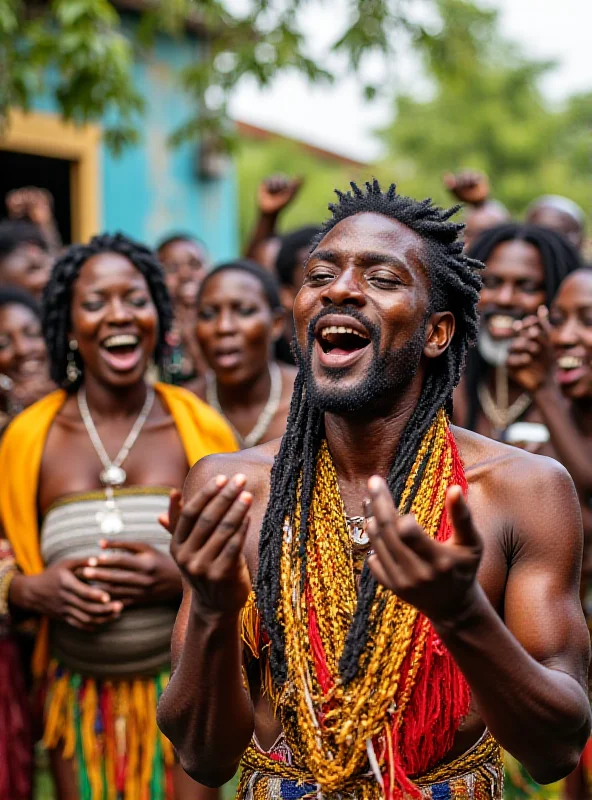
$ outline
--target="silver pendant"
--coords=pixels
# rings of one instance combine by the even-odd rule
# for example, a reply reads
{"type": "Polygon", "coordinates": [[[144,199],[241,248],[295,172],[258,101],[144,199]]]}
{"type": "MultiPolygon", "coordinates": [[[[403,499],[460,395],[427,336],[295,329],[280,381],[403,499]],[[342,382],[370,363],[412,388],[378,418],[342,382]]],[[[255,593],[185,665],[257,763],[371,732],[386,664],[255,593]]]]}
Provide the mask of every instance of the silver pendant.
{"type": "Polygon", "coordinates": [[[352,533],[352,538],[353,544],[357,546],[364,547],[368,545],[370,541],[368,536],[362,528],[354,527],[352,533]]]}
{"type": "Polygon", "coordinates": [[[367,547],[370,541],[366,531],[366,525],[367,521],[364,517],[358,516],[356,517],[350,517],[346,519],[349,529],[350,536],[355,547],[367,547]]]}
{"type": "Polygon", "coordinates": [[[125,483],[127,476],[125,470],[118,466],[112,464],[102,471],[99,477],[104,486],[120,486],[125,483]]]}
{"type": "Polygon", "coordinates": [[[96,516],[96,520],[99,526],[101,533],[108,536],[119,534],[124,530],[124,523],[121,514],[117,508],[107,506],[106,510],[97,512],[96,516]]]}

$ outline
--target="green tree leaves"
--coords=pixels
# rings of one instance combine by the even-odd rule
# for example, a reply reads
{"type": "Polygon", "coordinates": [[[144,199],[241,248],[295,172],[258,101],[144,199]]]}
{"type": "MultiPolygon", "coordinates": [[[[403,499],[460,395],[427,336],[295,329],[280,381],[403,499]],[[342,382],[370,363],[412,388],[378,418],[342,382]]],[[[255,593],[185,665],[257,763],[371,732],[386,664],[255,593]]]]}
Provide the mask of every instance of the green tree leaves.
{"type": "MultiPolygon", "coordinates": [[[[51,0],[42,4],[23,0],[0,0],[0,119],[10,106],[27,107],[42,87],[51,93],[64,117],[80,121],[107,120],[106,142],[116,151],[138,139],[144,102],[134,86],[132,71],[135,48],[149,48],[158,32],[177,37],[190,30],[204,37],[201,60],[180,70],[178,77],[195,112],[171,138],[173,146],[204,131],[222,133],[221,142],[229,141],[224,124],[230,95],[242,79],[249,76],[265,87],[279,72],[296,70],[312,81],[332,81],[335,76],[324,59],[312,58],[299,25],[298,12],[306,6],[305,0],[247,0],[239,4],[223,0],[153,0],[136,6],[144,8],[132,39],[129,27],[122,28],[116,4],[103,0],[51,0]]],[[[407,12],[411,0],[348,0],[351,15],[346,30],[335,34],[335,40],[326,53],[339,53],[350,69],[359,70],[365,53],[393,54],[396,29],[410,28],[419,36],[420,26],[409,23],[407,12]]],[[[377,87],[367,86],[366,96],[373,97],[377,87]]],[[[429,6],[435,0],[419,0],[429,6]]]]}
{"type": "Polygon", "coordinates": [[[414,41],[433,86],[432,98],[425,100],[401,92],[395,99],[393,122],[382,134],[389,153],[385,164],[399,180],[401,191],[416,196],[431,196],[443,203],[451,201],[440,181],[444,172],[464,168],[480,169],[490,176],[495,197],[505,203],[514,214],[521,214],[534,197],[544,193],[564,194],[588,208],[590,192],[592,93],[571,98],[564,108],[550,108],[539,88],[540,78],[555,65],[548,62],[531,61],[500,36],[496,12],[482,9],[468,0],[436,0],[443,24],[440,31],[429,35],[421,32],[414,41]]]}

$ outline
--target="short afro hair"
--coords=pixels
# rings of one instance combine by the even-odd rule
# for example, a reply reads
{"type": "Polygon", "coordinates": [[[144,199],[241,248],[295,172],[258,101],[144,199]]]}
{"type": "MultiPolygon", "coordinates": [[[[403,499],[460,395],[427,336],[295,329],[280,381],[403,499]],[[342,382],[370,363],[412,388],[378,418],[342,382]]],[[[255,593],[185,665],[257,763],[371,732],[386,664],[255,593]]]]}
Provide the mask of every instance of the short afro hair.
{"type": "Polygon", "coordinates": [[[47,242],[40,230],[35,224],[24,220],[5,220],[0,223],[0,261],[8,256],[18,248],[24,244],[32,244],[47,252],[48,248],[47,242]]]}
{"type": "Polygon", "coordinates": [[[41,308],[35,297],[25,290],[19,287],[13,286],[0,286],[0,309],[9,305],[18,305],[26,307],[34,313],[36,317],[41,318],[41,308]]]}

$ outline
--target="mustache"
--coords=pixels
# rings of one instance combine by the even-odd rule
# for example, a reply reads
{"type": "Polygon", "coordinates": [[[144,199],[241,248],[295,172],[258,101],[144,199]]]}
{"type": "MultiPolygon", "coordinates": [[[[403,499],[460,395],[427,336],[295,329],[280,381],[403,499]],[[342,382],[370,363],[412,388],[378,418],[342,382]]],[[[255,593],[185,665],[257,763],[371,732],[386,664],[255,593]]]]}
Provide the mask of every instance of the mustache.
{"type": "Polygon", "coordinates": [[[324,308],[308,323],[307,330],[307,339],[309,347],[313,344],[315,337],[315,329],[319,321],[327,316],[336,314],[349,316],[355,319],[363,325],[370,335],[373,344],[379,342],[381,337],[380,327],[376,324],[372,322],[354,306],[349,306],[332,306],[324,308]]]}

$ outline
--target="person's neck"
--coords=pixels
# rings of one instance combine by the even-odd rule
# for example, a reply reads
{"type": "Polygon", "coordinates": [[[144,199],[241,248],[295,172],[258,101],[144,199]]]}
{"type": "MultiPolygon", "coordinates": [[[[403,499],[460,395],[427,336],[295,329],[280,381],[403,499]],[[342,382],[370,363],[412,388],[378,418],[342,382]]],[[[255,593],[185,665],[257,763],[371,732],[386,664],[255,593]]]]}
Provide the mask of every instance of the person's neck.
{"type": "Polygon", "coordinates": [[[592,437],[592,397],[584,397],[572,401],[572,414],[577,427],[584,436],[592,437]]]}
{"type": "Polygon", "coordinates": [[[218,400],[223,410],[230,413],[242,409],[260,406],[264,407],[268,401],[271,389],[271,377],[268,363],[262,371],[242,384],[225,385],[216,381],[218,400]]]}
{"type": "Polygon", "coordinates": [[[87,376],[84,385],[88,406],[92,414],[98,418],[124,418],[138,415],[141,410],[146,399],[147,385],[143,379],[132,385],[120,388],[110,387],[96,380],[91,376],[87,376]]]}
{"type": "Polygon", "coordinates": [[[340,482],[352,484],[365,483],[371,476],[376,474],[386,477],[390,470],[396,454],[401,436],[419,400],[419,392],[410,391],[400,398],[389,409],[371,416],[363,413],[341,414],[325,413],[324,420],[326,438],[330,453],[340,482]]]}

